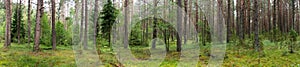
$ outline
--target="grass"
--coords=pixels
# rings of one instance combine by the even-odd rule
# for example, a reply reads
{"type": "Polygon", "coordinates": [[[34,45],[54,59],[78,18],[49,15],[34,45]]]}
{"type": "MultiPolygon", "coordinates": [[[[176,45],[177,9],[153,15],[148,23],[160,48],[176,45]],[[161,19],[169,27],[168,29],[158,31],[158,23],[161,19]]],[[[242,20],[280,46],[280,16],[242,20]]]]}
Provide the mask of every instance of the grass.
{"type": "MultiPolygon", "coordinates": [[[[263,50],[260,54],[252,49],[250,49],[243,47],[239,47],[234,44],[227,44],[226,54],[222,66],[229,67],[241,67],[248,66],[252,67],[263,66],[285,67],[287,66],[300,67],[300,53],[297,48],[295,53],[288,53],[287,47],[275,46],[283,43],[273,43],[267,40],[263,41],[264,46],[263,50]]],[[[71,47],[62,46],[58,46],[57,51],[48,50],[44,50],[38,53],[33,53],[32,48],[28,48],[25,44],[18,45],[13,43],[9,49],[0,49],[0,67],[76,67],[75,55],[71,47]]],[[[99,58],[102,62],[101,66],[110,67],[120,66],[135,67],[145,66],[149,67],[153,66],[170,67],[176,67],[179,63],[180,60],[197,60],[198,57],[198,62],[196,62],[198,67],[204,67],[208,65],[211,54],[210,53],[210,46],[200,46],[199,56],[188,57],[189,49],[186,53],[186,55],[179,55],[185,52],[180,53],[175,51],[176,49],[175,44],[172,44],[170,49],[171,51],[167,53],[165,57],[162,61],[162,63],[157,63],[160,61],[157,59],[152,59],[148,62],[142,63],[137,63],[137,61],[132,61],[125,63],[121,64],[115,56],[118,53],[113,52],[111,48],[107,47],[102,47],[98,46],[99,58]]],[[[136,58],[140,60],[144,60],[144,61],[149,59],[151,54],[148,47],[142,47],[136,46],[130,48],[136,58]]],[[[182,64],[186,67],[191,67],[192,61],[182,61],[182,64]]],[[[41,48],[52,48],[45,46],[41,46],[41,48]]],[[[0,48],[2,48],[2,43],[0,43],[0,48]]],[[[189,51],[195,51],[194,49],[189,51]]],[[[190,46],[188,45],[182,45],[185,46],[190,46]]]]}
{"type": "MultiPolygon", "coordinates": [[[[0,67],[74,67],[75,65],[74,55],[72,49],[73,48],[63,47],[59,47],[57,51],[48,50],[44,50],[38,53],[33,53],[31,48],[26,47],[26,45],[25,44],[19,45],[13,43],[10,47],[9,49],[2,49],[0,52],[0,67]]],[[[45,46],[41,46],[41,48],[50,48],[46,46],[45,46]]],[[[0,48],[2,48],[2,44],[1,46],[0,48]]]]}

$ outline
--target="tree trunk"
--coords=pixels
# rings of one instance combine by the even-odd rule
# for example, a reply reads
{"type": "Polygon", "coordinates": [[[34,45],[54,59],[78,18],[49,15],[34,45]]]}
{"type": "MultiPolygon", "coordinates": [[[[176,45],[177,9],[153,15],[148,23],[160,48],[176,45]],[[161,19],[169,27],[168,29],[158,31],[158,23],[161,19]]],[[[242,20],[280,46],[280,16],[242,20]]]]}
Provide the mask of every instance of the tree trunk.
{"type": "Polygon", "coordinates": [[[295,30],[296,29],[294,25],[295,25],[295,0],[292,0],[292,5],[291,3],[292,7],[291,5],[292,9],[292,29],[295,30]]]}
{"type": "Polygon", "coordinates": [[[17,22],[17,41],[19,45],[20,43],[20,30],[21,16],[22,16],[21,13],[22,6],[21,5],[22,2],[23,1],[19,0],[19,4],[16,6],[18,6],[17,9],[17,20],[16,18],[17,22]]]}
{"type": "Polygon", "coordinates": [[[5,1],[6,15],[6,28],[5,37],[5,41],[4,48],[8,48],[11,44],[11,34],[10,36],[11,32],[11,17],[12,13],[11,4],[11,0],[7,0],[5,1]]]}
{"type": "Polygon", "coordinates": [[[80,42],[82,42],[83,38],[83,34],[84,30],[83,32],[84,19],[84,0],[82,0],[81,3],[81,18],[80,31],[80,42]]]}
{"type": "Polygon", "coordinates": [[[64,23],[64,27],[67,31],[67,22],[65,20],[65,0],[60,0],[60,7],[59,5],[60,9],[60,15],[59,19],[64,23]]]}
{"type": "Polygon", "coordinates": [[[31,0],[28,0],[28,16],[27,14],[28,22],[28,47],[30,47],[31,35],[31,2],[30,4],[31,0]]]}
{"type": "Polygon", "coordinates": [[[98,19],[97,19],[99,14],[98,13],[98,0],[95,0],[95,4],[94,13],[94,30],[95,28],[94,33],[94,41],[93,41],[95,45],[97,45],[96,41],[97,37],[98,29],[97,31],[98,23],[98,19]]]}
{"type": "Polygon", "coordinates": [[[274,0],[273,3],[274,3],[273,6],[273,17],[272,18],[273,22],[271,26],[272,26],[272,30],[271,28],[272,32],[272,39],[271,37],[272,41],[275,41],[275,38],[274,38],[276,34],[275,31],[277,26],[276,25],[277,18],[276,20],[277,17],[276,12],[276,6],[277,2],[276,1],[278,0],[274,0]]]}
{"type": "Polygon", "coordinates": [[[182,1],[181,0],[177,0],[177,6],[178,4],[177,11],[177,30],[178,30],[176,34],[177,44],[177,52],[180,52],[181,50],[181,31],[182,17],[182,9],[181,11],[182,5],[182,1]]]}
{"type": "Polygon", "coordinates": [[[188,14],[187,15],[188,9],[187,11],[188,7],[187,9],[188,4],[188,0],[184,0],[184,13],[183,11],[184,15],[184,21],[183,24],[184,24],[183,28],[184,26],[183,30],[184,28],[183,32],[184,34],[183,33],[184,39],[184,44],[186,44],[187,40],[187,26],[188,14]]]}
{"type": "MultiPolygon", "coordinates": [[[[196,11],[195,9],[196,14],[195,17],[195,21],[194,26],[195,24],[196,33],[195,33],[197,36],[199,32],[199,24],[198,26],[199,18],[199,9],[198,0],[196,0],[195,5],[196,11]]],[[[197,39],[196,37],[198,43],[199,39],[198,41],[198,35],[197,37],[197,39]]],[[[202,32],[203,32],[203,31],[202,30],[202,32]]],[[[203,35],[203,34],[202,33],[202,35],[203,35]]]]}
{"type": "Polygon", "coordinates": [[[259,58],[258,62],[260,65],[260,49],[259,36],[259,30],[258,26],[259,28],[258,18],[259,16],[258,15],[259,11],[258,6],[259,8],[257,1],[258,0],[254,0],[254,18],[253,16],[254,20],[254,28],[255,26],[254,31],[255,33],[254,34],[255,36],[254,41],[255,39],[254,43],[256,47],[255,48],[258,53],[258,58],[259,58]]]}
{"type": "Polygon", "coordinates": [[[256,47],[256,50],[259,51],[260,46],[259,45],[259,41],[258,34],[259,36],[259,32],[258,28],[259,30],[258,26],[259,28],[258,17],[258,7],[257,0],[254,0],[254,14],[255,12],[253,19],[254,17],[254,21],[255,33],[255,42],[254,43],[256,47]]]}
{"type": "Polygon", "coordinates": [[[36,21],[35,33],[34,40],[34,50],[32,51],[37,52],[41,49],[39,47],[40,43],[39,45],[40,41],[41,29],[41,18],[43,14],[43,0],[38,0],[37,3],[37,9],[36,18],[37,16],[36,21]]]}
{"type": "Polygon", "coordinates": [[[241,32],[240,34],[240,22],[239,24],[240,20],[240,0],[236,0],[236,11],[237,15],[236,20],[236,35],[239,36],[240,36],[241,32]]]}
{"type": "Polygon", "coordinates": [[[51,21],[52,19],[52,50],[56,50],[56,31],[55,26],[56,28],[55,23],[56,23],[55,20],[55,11],[56,13],[55,6],[55,0],[51,0],[51,4],[52,12],[51,17],[52,17],[51,21]]]}
{"type": "Polygon", "coordinates": [[[227,39],[226,39],[228,43],[230,41],[231,33],[231,29],[230,24],[231,26],[231,20],[230,22],[231,18],[231,0],[227,0],[227,4],[228,2],[227,7],[228,5],[227,10],[227,39]]]}
{"type": "Polygon", "coordinates": [[[268,5],[267,9],[268,7],[267,11],[268,9],[267,14],[268,12],[267,18],[267,22],[268,26],[267,29],[268,27],[267,31],[270,32],[271,28],[271,11],[270,7],[271,9],[271,4],[270,0],[268,0],[268,5]]]}
{"type": "Polygon", "coordinates": [[[129,14],[128,16],[129,10],[129,5],[128,7],[129,3],[128,1],[130,0],[125,0],[125,6],[124,4],[125,12],[125,17],[124,21],[125,19],[124,28],[124,32],[125,30],[124,34],[125,32],[124,41],[124,48],[127,49],[128,47],[128,30],[129,16],[128,18],[129,14]]]}
{"type": "Polygon", "coordinates": [[[88,41],[88,37],[87,39],[88,35],[87,37],[88,27],[88,9],[87,5],[88,1],[86,0],[85,0],[84,4],[85,10],[85,23],[84,30],[85,28],[84,33],[84,42],[83,43],[84,49],[88,49],[87,47],[88,41]]]}
{"type": "Polygon", "coordinates": [[[153,29],[153,39],[152,37],[153,40],[152,45],[152,49],[155,49],[156,47],[156,39],[154,38],[157,38],[157,24],[156,11],[157,13],[156,9],[158,2],[157,4],[157,0],[152,1],[154,2],[154,9],[155,7],[153,14],[154,14],[154,18],[152,19],[154,19],[153,24],[154,22],[153,29]]]}

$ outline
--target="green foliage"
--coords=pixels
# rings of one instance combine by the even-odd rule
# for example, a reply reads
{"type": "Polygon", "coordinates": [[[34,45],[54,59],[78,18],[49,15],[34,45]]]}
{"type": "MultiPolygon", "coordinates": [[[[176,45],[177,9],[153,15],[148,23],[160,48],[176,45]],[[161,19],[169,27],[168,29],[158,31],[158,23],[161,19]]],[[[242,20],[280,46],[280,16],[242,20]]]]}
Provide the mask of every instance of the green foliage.
{"type": "Polygon", "coordinates": [[[101,31],[103,35],[104,38],[109,39],[110,34],[113,24],[115,24],[116,19],[119,13],[119,9],[118,11],[113,5],[111,1],[112,0],[107,0],[108,2],[104,5],[103,9],[100,13],[100,17],[102,20],[101,27],[101,31]]]}
{"type": "Polygon", "coordinates": [[[295,30],[291,30],[289,33],[292,37],[296,38],[298,35],[298,34],[295,30]]]}
{"type": "Polygon", "coordinates": [[[40,44],[45,44],[43,45],[51,46],[51,30],[50,23],[48,17],[48,15],[47,14],[43,14],[42,18],[41,19],[41,39],[40,44]]]}
{"type": "MultiPolygon", "coordinates": [[[[18,37],[17,34],[18,36],[17,29],[18,31],[17,26],[17,22],[18,22],[17,18],[21,18],[20,22],[19,20],[20,24],[20,29],[19,27],[20,33],[20,39],[21,43],[23,43],[27,41],[26,39],[25,41],[26,36],[26,32],[27,34],[25,27],[24,21],[23,18],[23,13],[21,8],[20,10],[20,14],[19,15],[20,15],[19,17],[17,11],[16,10],[13,14],[13,19],[11,20],[13,20],[11,24],[11,31],[12,35],[11,33],[12,41],[13,42],[17,42],[18,37]]],[[[17,10],[17,8],[14,9],[17,10]]]]}
{"type": "Polygon", "coordinates": [[[60,45],[66,45],[64,46],[68,45],[71,45],[72,41],[72,36],[70,35],[71,33],[67,30],[64,29],[64,25],[60,22],[57,22],[56,27],[55,25],[56,29],[56,36],[57,44],[60,45]]]}
{"type": "MultiPolygon", "coordinates": [[[[45,50],[39,53],[32,53],[32,50],[27,47],[26,48],[26,44],[17,45],[14,43],[12,43],[13,48],[12,46],[10,49],[10,50],[4,52],[3,50],[0,50],[0,67],[75,67],[75,60],[73,55],[74,55],[71,47],[61,47],[57,48],[58,50],[54,52],[55,51],[49,50],[45,50]],[[69,48],[64,50],[62,48],[69,48]]],[[[41,47],[46,47],[42,45],[41,45],[41,47]]],[[[2,47],[1,45],[0,47],[2,47]]]]}
{"type": "Polygon", "coordinates": [[[6,26],[5,22],[1,22],[0,25],[0,42],[3,42],[5,37],[4,38],[5,34],[5,24],[6,26]]]}
{"type": "MultiPolygon", "coordinates": [[[[142,36],[141,35],[142,35],[141,24],[140,23],[136,23],[136,25],[132,28],[129,38],[130,40],[129,40],[129,45],[134,45],[137,46],[137,45],[144,45],[144,44],[142,44],[141,39],[142,39],[142,36]]],[[[146,46],[146,45],[145,46],[146,46]]]]}

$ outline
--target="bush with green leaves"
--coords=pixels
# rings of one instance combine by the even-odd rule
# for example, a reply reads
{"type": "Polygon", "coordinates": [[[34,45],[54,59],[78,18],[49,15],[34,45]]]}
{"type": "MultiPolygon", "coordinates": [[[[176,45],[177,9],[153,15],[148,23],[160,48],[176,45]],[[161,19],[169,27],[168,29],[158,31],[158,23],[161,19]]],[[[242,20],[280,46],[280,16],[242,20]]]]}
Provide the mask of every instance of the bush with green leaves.
{"type": "Polygon", "coordinates": [[[17,26],[18,22],[17,18],[21,18],[20,22],[19,20],[20,24],[20,29],[19,27],[20,33],[20,42],[23,43],[27,42],[27,40],[25,40],[27,32],[25,28],[25,25],[22,14],[23,14],[21,10],[19,15],[20,15],[19,17],[17,12],[14,12],[13,15],[13,19],[11,20],[13,20],[11,24],[11,32],[12,42],[18,42],[18,32],[17,34],[18,30],[17,32],[18,28],[17,26]]]}
{"type": "Polygon", "coordinates": [[[140,23],[139,23],[135,24],[135,25],[132,29],[129,37],[130,41],[129,39],[129,45],[133,45],[138,46],[136,45],[141,45],[142,44],[141,40],[142,38],[141,34],[142,36],[142,32],[140,23]]]}
{"type": "Polygon", "coordinates": [[[117,16],[118,16],[119,12],[119,11],[114,5],[113,7],[113,2],[112,4],[111,0],[107,0],[107,2],[103,7],[103,9],[100,13],[100,19],[102,19],[101,26],[101,30],[103,38],[104,38],[110,41],[111,36],[110,38],[110,36],[112,28],[113,25],[115,24],[117,16]]]}
{"type": "Polygon", "coordinates": [[[1,22],[3,23],[0,23],[0,42],[4,43],[3,42],[5,37],[4,38],[5,34],[5,22],[1,22]]]}
{"type": "Polygon", "coordinates": [[[51,29],[49,21],[48,16],[47,14],[43,14],[41,21],[41,39],[40,43],[48,46],[51,46],[51,29]]]}
{"type": "Polygon", "coordinates": [[[70,32],[69,31],[64,29],[64,26],[60,21],[56,23],[56,40],[58,45],[63,45],[68,46],[66,45],[71,45],[72,41],[72,38],[70,37],[72,37],[70,32]]]}

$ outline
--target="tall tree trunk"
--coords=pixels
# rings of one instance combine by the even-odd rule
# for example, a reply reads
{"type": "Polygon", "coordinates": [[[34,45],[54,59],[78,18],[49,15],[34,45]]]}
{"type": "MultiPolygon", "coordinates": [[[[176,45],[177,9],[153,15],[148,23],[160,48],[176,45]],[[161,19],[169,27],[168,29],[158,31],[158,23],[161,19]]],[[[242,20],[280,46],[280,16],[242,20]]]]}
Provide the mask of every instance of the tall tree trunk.
{"type": "Polygon", "coordinates": [[[154,2],[154,9],[155,7],[153,14],[154,14],[154,18],[152,19],[154,19],[153,24],[154,22],[153,27],[153,39],[152,37],[153,40],[152,45],[152,49],[155,49],[156,47],[156,39],[154,38],[157,38],[157,21],[156,14],[157,10],[156,12],[157,8],[156,9],[158,2],[157,4],[157,0],[152,1],[154,2]]]}
{"type": "Polygon", "coordinates": [[[27,17],[28,21],[28,47],[30,47],[31,35],[31,0],[28,0],[28,13],[27,17]]]}
{"type": "Polygon", "coordinates": [[[67,0],[60,0],[60,7],[59,5],[60,9],[60,15],[59,19],[64,23],[64,27],[67,31],[67,22],[65,20],[65,1],[67,0]]]}
{"type": "Polygon", "coordinates": [[[6,12],[5,10],[6,14],[6,28],[5,37],[5,41],[4,48],[8,48],[11,44],[11,34],[10,36],[11,32],[11,19],[12,11],[11,4],[12,6],[11,1],[12,0],[6,0],[5,3],[6,12]]]}
{"type": "Polygon", "coordinates": [[[22,1],[20,0],[19,1],[19,2],[17,6],[18,6],[17,9],[17,20],[16,18],[17,22],[17,41],[19,45],[20,43],[20,29],[21,17],[22,15],[21,14],[22,4],[21,6],[22,1]]]}
{"type": "Polygon", "coordinates": [[[292,0],[291,4],[292,10],[292,18],[291,16],[292,20],[292,29],[295,30],[296,29],[294,25],[295,25],[295,0],[292,0]]]}
{"type": "Polygon", "coordinates": [[[51,17],[52,17],[51,21],[52,19],[52,50],[56,50],[56,31],[55,26],[56,28],[55,23],[56,23],[55,20],[55,11],[56,13],[55,6],[55,0],[51,0],[51,4],[52,12],[51,17]]]}
{"type": "Polygon", "coordinates": [[[240,36],[241,32],[240,34],[240,0],[236,0],[236,11],[237,15],[236,20],[236,35],[239,36],[240,36]]]}
{"type": "MultiPolygon", "coordinates": [[[[196,8],[195,13],[196,11],[195,19],[195,23],[194,23],[196,31],[196,34],[197,36],[199,32],[199,24],[198,26],[199,18],[199,9],[198,0],[196,0],[195,3],[195,10],[196,8]]],[[[198,41],[198,36],[197,37],[197,43],[198,41]]],[[[202,32],[203,32],[203,31],[202,30],[202,32]]],[[[203,35],[203,34],[202,33],[202,35],[203,35]]]]}
{"type": "Polygon", "coordinates": [[[177,44],[177,52],[180,52],[181,50],[181,36],[182,32],[181,31],[182,17],[182,9],[181,11],[182,5],[182,1],[181,0],[177,0],[177,6],[178,4],[177,11],[177,30],[178,30],[176,34],[177,44]]]}
{"type": "Polygon", "coordinates": [[[275,37],[276,33],[275,32],[277,25],[276,27],[276,23],[277,19],[276,20],[277,17],[276,12],[276,8],[277,0],[274,0],[273,3],[273,17],[272,18],[273,22],[271,26],[272,26],[272,30],[271,28],[272,32],[272,37],[273,35],[272,39],[271,37],[272,41],[276,41],[275,40],[273,37],[275,37]]]}
{"type": "Polygon", "coordinates": [[[258,26],[259,28],[258,17],[258,11],[259,13],[258,8],[257,0],[254,0],[254,18],[253,16],[254,20],[255,34],[255,42],[254,43],[256,47],[256,49],[258,52],[260,47],[259,46],[259,38],[258,37],[259,33],[259,29],[258,26]]]}
{"type": "Polygon", "coordinates": [[[41,49],[39,47],[40,43],[39,45],[40,41],[41,29],[41,18],[43,14],[43,0],[38,0],[37,3],[37,9],[36,18],[37,16],[36,21],[35,33],[34,40],[34,50],[32,51],[37,52],[41,49]]]}
{"type": "MultiPolygon", "coordinates": [[[[292,0],[291,4],[292,10],[292,18],[291,16],[292,20],[292,31],[295,31],[295,26],[294,28],[295,23],[294,25],[295,21],[295,18],[294,20],[295,16],[295,0],[292,0]]],[[[293,46],[295,44],[296,38],[295,34],[290,35],[292,36],[292,44],[290,46],[290,53],[294,53],[293,46]]]]}
{"type": "Polygon", "coordinates": [[[245,34],[248,34],[249,39],[250,38],[251,32],[251,26],[250,22],[251,16],[251,0],[247,0],[245,4],[248,4],[244,6],[247,7],[245,13],[245,21],[246,23],[244,27],[245,29],[245,34]]]}
{"type": "Polygon", "coordinates": [[[183,24],[184,24],[183,28],[184,26],[183,30],[184,28],[183,32],[184,40],[184,44],[186,44],[187,40],[187,26],[188,14],[187,15],[188,10],[187,5],[188,7],[188,0],[184,0],[184,13],[183,11],[184,15],[184,19],[183,24]]]}
{"type": "Polygon", "coordinates": [[[88,27],[88,5],[87,7],[88,0],[85,0],[84,4],[85,10],[85,14],[84,12],[85,16],[85,23],[84,30],[85,28],[84,33],[84,42],[83,43],[84,49],[89,49],[87,47],[88,41],[88,37],[87,39],[88,35],[87,37],[88,27]]]}
{"type": "Polygon", "coordinates": [[[231,0],[227,0],[227,39],[226,39],[228,43],[230,41],[231,33],[231,0]]]}
{"type": "Polygon", "coordinates": [[[83,38],[83,33],[84,33],[83,29],[84,21],[84,0],[81,0],[81,17],[80,30],[80,42],[82,42],[83,38]]]}
{"type": "Polygon", "coordinates": [[[125,12],[125,17],[124,21],[125,19],[124,28],[124,32],[125,30],[124,34],[125,32],[124,41],[124,48],[127,49],[128,47],[128,30],[129,16],[128,18],[129,14],[128,16],[129,10],[129,5],[128,7],[129,3],[129,0],[125,0],[125,6],[124,4],[125,12]]]}
{"type": "Polygon", "coordinates": [[[242,21],[245,21],[245,11],[244,13],[245,9],[245,1],[244,0],[240,0],[241,5],[240,6],[241,9],[240,14],[241,12],[240,17],[241,19],[239,23],[240,23],[240,27],[239,25],[240,31],[239,30],[240,35],[239,36],[242,41],[244,38],[244,22],[242,21]]]}
{"type": "Polygon", "coordinates": [[[98,11],[98,0],[95,0],[95,4],[94,13],[94,41],[93,41],[95,45],[97,45],[96,42],[98,30],[97,31],[98,23],[98,19],[97,19],[99,14],[98,11]]]}
{"type": "Polygon", "coordinates": [[[255,26],[254,30],[255,34],[255,38],[253,39],[255,39],[254,43],[256,47],[257,48],[255,48],[259,55],[258,54],[259,61],[258,62],[260,65],[260,49],[259,36],[259,30],[258,26],[259,28],[258,18],[259,16],[258,15],[259,11],[258,6],[259,8],[257,1],[258,0],[254,0],[254,18],[253,16],[254,20],[254,28],[255,26]]]}
{"type": "Polygon", "coordinates": [[[271,1],[270,0],[266,0],[268,1],[268,5],[267,9],[268,7],[267,11],[268,9],[267,13],[268,13],[267,17],[267,21],[268,27],[267,31],[270,32],[271,28],[271,8],[270,10],[271,6],[271,1]]]}

